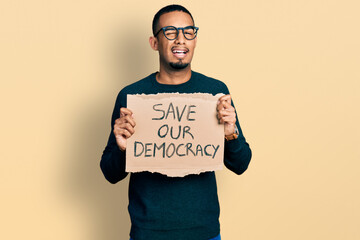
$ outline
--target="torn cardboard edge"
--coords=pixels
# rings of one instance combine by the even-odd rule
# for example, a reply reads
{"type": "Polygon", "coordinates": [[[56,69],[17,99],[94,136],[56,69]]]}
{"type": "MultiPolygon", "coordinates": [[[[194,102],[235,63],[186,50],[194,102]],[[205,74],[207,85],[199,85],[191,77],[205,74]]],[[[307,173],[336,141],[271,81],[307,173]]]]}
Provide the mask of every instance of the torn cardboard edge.
{"type": "Polygon", "coordinates": [[[173,93],[168,93],[148,94],[130,94],[126,96],[130,97],[140,97],[140,98],[144,97],[149,100],[157,100],[165,98],[171,98],[186,97],[197,98],[195,99],[211,100],[214,98],[215,98],[219,99],[220,97],[226,95],[222,93],[219,93],[215,95],[208,93],[202,93],[198,92],[194,93],[183,93],[175,92],[173,93]]]}
{"type": "Polygon", "coordinates": [[[149,168],[144,169],[142,168],[133,168],[131,172],[132,173],[146,172],[155,173],[159,173],[165,175],[169,177],[183,177],[191,174],[195,174],[198,175],[205,172],[210,172],[214,171],[221,170],[223,169],[223,165],[218,165],[214,166],[210,166],[207,168],[190,169],[188,168],[178,168],[174,169],[170,168],[165,169],[149,168]]]}

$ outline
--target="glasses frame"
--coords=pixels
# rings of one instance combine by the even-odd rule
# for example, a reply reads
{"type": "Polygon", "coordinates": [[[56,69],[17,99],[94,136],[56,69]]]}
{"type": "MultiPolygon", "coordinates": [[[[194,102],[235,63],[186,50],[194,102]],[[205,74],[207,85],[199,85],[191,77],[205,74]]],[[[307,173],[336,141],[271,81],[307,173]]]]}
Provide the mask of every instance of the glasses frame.
{"type": "Polygon", "coordinates": [[[199,27],[192,26],[180,27],[170,26],[166,26],[162,28],[154,35],[156,37],[162,30],[164,35],[168,40],[174,40],[178,38],[179,34],[179,30],[182,30],[182,32],[184,36],[187,40],[192,40],[196,38],[197,36],[197,32],[198,34],[199,27]],[[176,29],[177,33],[175,38],[171,39],[170,39],[166,36],[165,31],[169,28],[171,28],[169,27],[176,29]],[[195,37],[191,39],[187,38],[184,32],[184,30],[189,28],[190,27],[194,29],[195,29],[195,37]]]}

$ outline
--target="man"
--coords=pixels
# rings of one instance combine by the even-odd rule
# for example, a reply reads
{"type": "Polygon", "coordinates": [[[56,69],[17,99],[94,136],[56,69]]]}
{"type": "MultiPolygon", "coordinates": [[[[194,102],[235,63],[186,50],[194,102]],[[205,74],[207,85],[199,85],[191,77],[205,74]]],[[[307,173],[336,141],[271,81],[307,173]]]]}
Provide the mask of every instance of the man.
{"type": "MultiPolygon", "coordinates": [[[[224,124],[224,163],[226,167],[237,174],[242,174],[247,168],[251,158],[251,151],[243,135],[226,85],[219,81],[205,76],[191,70],[191,62],[197,42],[196,38],[198,29],[195,25],[193,18],[189,11],[180,5],[170,5],[163,8],[154,16],[153,25],[153,36],[149,38],[150,45],[153,49],[159,52],[160,70],[139,81],[128,86],[121,90],[117,98],[111,121],[112,130],[100,164],[105,177],[110,183],[115,183],[125,178],[128,174],[125,170],[125,161],[126,142],[136,130],[136,119],[131,110],[127,108],[127,94],[150,94],[179,92],[180,93],[210,93],[214,95],[218,93],[226,94],[219,99],[217,107],[219,123],[224,124]]],[[[142,172],[130,174],[129,186],[129,204],[128,208],[132,224],[130,234],[132,240],[201,240],[220,239],[219,208],[215,172],[188,175],[182,178],[178,177],[173,178],[157,173],[142,172]]]]}

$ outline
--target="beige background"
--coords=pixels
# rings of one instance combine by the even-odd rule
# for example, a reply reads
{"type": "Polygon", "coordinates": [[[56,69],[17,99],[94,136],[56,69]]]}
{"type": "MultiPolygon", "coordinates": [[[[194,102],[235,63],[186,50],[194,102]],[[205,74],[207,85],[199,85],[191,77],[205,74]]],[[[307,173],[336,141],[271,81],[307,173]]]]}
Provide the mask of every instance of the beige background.
{"type": "MultiPolygon", "coordinates": [[[[245,174],[237,176],[226,169],[218,173],[218,183],[221,206],[221,231],[224,240],[296,239],[360,239],[359,221],[360,215],[360,162],[359,138],[360,64],[359,2],[355,0],[295,0],[209,1],[181,1],[193,14],[200,29],[197,49],[193,63],[193,69],[224,81],[232,93],[244,133],[253,150],[252,164],[245,174]]],[[[171,1],[127,1],[61,0],[5,1],[0,2],[1,155],[0,182],[1,202],[0,239],[22,239],[127,240],[130,223],[127,211],[127,194],[128,178],[114,186],[106,182],[98,166],[110,129],[110,118],[116,95],[121,88],[158,69],[157,53],[150,49],[147,40],[151,33],[151,21],[156,11],[171,1]]]]}

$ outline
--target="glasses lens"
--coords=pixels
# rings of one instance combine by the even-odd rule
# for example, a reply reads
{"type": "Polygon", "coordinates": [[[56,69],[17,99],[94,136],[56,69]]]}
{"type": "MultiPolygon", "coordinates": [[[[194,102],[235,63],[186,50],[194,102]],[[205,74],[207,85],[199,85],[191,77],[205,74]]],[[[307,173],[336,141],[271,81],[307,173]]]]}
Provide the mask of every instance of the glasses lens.
{"type": "Polygon", "coordinates": [[[177,29],[174,27],[168,27],[164,29],[164,34],[167,39],[172,40],[176,39],[178,34],[177,29]]]}
{"type": "Polygon", "coordinates": [[[184,35],[186,39],[191,40],[195,38],[196,36],[197,31],[196,30],[193,26],[188,26],[190,27],[185,27],[184,30],[184,35]]]}

